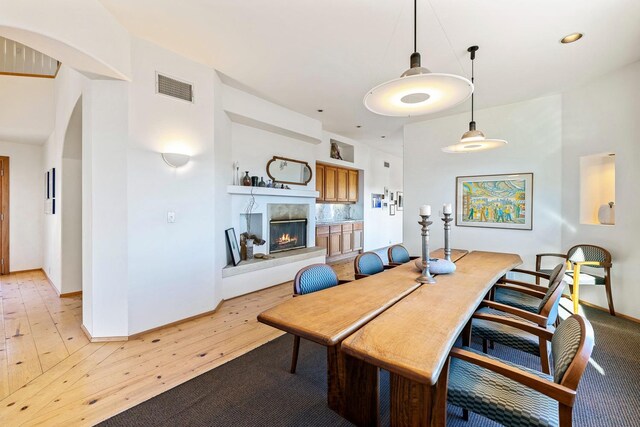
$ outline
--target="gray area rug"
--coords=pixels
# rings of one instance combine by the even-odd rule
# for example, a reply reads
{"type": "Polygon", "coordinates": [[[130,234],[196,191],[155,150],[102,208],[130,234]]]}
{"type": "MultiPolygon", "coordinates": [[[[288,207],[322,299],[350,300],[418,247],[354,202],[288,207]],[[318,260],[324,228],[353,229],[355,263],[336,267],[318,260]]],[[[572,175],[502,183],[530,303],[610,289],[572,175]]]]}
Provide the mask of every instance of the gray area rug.
{"type": "MultiPolygon", "coordinates": [[[[100,424],[104,426],[346,426],[351,424],[329,409],[326,404],[326,353],[324,347],[302,340],[297,373],[292,375],[288,373],[293,337],[286,335],[224,365],[197,377],[114,417],[100,424]]],[[[597,310],[585,308],[585,313],[594,327],[596,343],[592,358],[580,385],[577,402],[574,412],[574,426],[640,426],[640,325],[607,314],[597,310]]],[[[539,370],[539,359],[496,344],[489,353],[539,370]]],[[[458,427],[469,426],[497,426],[494,422],[472,413],[469,422],[462,421],[460,409],[449,405],[448,425],[458,427]]],[[[381,373],[381,413],[383,426],[389,425],[389,378],[386,372],[381,373]]]]}

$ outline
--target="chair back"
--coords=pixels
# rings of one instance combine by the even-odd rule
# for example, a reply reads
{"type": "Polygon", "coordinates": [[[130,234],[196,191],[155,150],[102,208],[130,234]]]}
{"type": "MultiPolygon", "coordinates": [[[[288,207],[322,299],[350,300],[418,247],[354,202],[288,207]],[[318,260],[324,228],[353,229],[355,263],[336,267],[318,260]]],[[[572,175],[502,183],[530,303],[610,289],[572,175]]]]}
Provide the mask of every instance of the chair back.
{"type": "Polygon", "coordinates": [[[379,273],[384,271],[384,265],[382,260],[376,253],[372,252],[364,252],[356,257],[354,261],[355,274],[371,275],[379,273]]]}
{"type": "Polygon", "coordinates": [[[302,269],[297,273],[294,279],[294,294],[303,295],[332,287],[339,284],[339,280],[337,275],[331,266],[324,264],[313,264],[302,269]]]}
{"type": "MultiPolygon", "coordinates": [[[[568,261],[573,262],[586,262],[591,261],[600,262],[609,265],[611,262],[611,254],[605,249],[598,246],[587,244],[580,244],[569,249],[567,256],[568,261]]],[[[592,268],[603,268],[599,266],[588,266],[592,268]]]]}
{"type": "Polygon", "coordinates": [[[567,268],[565,263],[559,263],[550,274],[548,289],[541,301],[538,308],[538,313],[547,317],[547,325],[553,325],[557,319],[558,313],[559,303],[564,289],[565,283],[563,279],[567,268]]]}
{"type": "Polygon", "coordinates": [[[561,322],[553,336],[551,344],[551,349],[554,362],[554,381],[571,389],[576,390],[591,355],[594,343],[593,332],[592,326],[585,318],[577,314],[575,314],[561,322]]]}
{"type": "Polygon", "coordinates": [[[403,245],[397,244],[388,248],[388,257],[390,263],[405,263],[410,261],[410,255],[407,249],[403,245]]]}

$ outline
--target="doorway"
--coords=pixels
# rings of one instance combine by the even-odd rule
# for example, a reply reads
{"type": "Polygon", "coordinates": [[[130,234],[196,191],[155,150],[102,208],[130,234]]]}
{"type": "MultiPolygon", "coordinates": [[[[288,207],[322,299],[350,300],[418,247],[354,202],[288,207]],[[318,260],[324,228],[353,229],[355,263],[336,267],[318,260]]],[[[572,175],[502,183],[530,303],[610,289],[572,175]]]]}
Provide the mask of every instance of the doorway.
{"type": "Polygon", "coordinates": [[[4,156],[0,156],[0,275],[10,274],[10,253],[9,249],[10,245],[10,233],[9,222],[10,204],[9,191],[9,157],[4,156]]]}

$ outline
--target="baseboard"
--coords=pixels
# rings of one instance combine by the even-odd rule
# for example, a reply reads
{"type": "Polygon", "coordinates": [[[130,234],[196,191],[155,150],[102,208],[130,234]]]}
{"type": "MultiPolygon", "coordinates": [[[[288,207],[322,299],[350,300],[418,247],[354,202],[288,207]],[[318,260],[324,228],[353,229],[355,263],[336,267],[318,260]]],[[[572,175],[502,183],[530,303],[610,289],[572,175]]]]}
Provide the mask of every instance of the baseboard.
{"type": "Polygon", "coordinates": [[[128,341],[130,337],[125,336],[105,337],[92,337],[83,324],[81,324],[81,329],[87,337],[91,343],[107,342],[128,341]]]}
{"type": "Polygon", "coordinates": [[[82,291],[73,291],[75,292],[63,293],[59,294],[59,297],[62,298],[78,296],[80,296],[82,295],[82,291]]]}
{"type": "MultiPolygon", "coordinates": [[[[609,313],[609,309],[604,307],[602,307],[592,303],[584,301],[585,300],[579,300],[579,303],[583,305],[609,313]]],[[[635,318],[631,316],[617,312],[616,313],[616,317],[624,318],[624,319],[632,321],[636,323],[640,323],[640,319],[635,318]]]]}
{"type": "Polygon", "coordinates": [[[53,283],[47,274],[44,270],[45,269],[39,268],[41,269],[29,270],[30,271],[41,271],[44,275],[46,279],[49,284],[53,289],[55,291],[59,298],[64,298],[77,296],[82,295],[82,291],[77,291],[65,293],[61,293],[53,283]]]}
{"type": "Polygon", "coordinates": [[[42,271],[42,268],[37,268],[33,269],[29,269],[21,270],[10,271],[9,274],[13,274],[24,273],[33,272],[42,271]]]}

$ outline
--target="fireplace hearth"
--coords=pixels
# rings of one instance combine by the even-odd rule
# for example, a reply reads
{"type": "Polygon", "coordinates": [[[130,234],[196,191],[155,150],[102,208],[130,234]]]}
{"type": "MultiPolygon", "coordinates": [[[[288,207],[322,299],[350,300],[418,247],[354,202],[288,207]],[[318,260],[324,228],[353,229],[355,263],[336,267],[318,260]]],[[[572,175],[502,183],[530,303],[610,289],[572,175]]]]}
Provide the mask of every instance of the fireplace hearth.
{"type": "Polygon", "coordinates": [[[307,219],[287,219],[285,220],[271,220],[269,234],[269,252],[274,253],[307,247],[307,219]]]}

